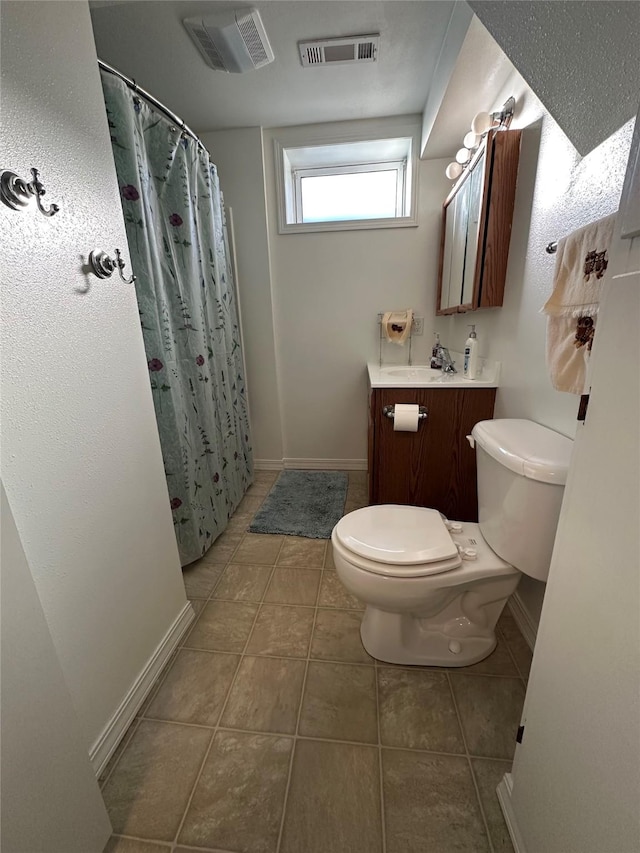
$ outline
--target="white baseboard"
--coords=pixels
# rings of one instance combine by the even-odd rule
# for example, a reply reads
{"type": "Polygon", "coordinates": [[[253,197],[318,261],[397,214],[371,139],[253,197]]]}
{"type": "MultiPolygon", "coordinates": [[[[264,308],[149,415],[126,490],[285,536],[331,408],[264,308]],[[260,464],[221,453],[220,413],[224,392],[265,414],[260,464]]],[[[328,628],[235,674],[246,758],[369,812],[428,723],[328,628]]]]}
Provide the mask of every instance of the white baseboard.
{"type": "Polygon", "coordinates": [[[530,648],[533,652],[536,639],[538,626],[534,621],[527,610],[524,606],[517,590],[509,600],[508,607],[517,625],[530,648]]]}
{"type": "Polygon", "coordinates": [[[518,826],[514,810],[513,810],[511,797],[513,788],[512,773],[505,773],[504,777],[498,785],[496,791],[499,802],[505,821],[514,849],[515,853],[526,853],[526,849],[520,832],[518,826]]]}
{"type": "Polygon", "coordinates": [[[163,667],[177,646],[182,636],[195,618],[195,613],[190,602],[188,601],[167,632],[100,735],[91,748],[89,754],[91,763],[98,778],[124,735],[150,690],[163,667]]]}
{"type": "Polygon", "coordinates": [[[254,470],[283,470],[283,459],[254,459],[254,470]]]}
{"type": "Polygon", "coordinates": [[[367,459],[327,459],[305,458],[283,458],[284,469],[328,470],[367,470],[367,459]]]}

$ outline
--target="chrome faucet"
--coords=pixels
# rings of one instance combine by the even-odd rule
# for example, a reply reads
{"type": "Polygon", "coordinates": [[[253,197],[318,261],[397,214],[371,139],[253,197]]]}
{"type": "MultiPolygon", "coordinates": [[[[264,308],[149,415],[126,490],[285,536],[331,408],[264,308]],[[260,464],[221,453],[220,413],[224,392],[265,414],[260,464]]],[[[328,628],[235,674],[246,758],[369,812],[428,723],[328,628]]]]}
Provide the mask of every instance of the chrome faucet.
{"type": "Polygon", "coordinates": [[[439,343],[437,350],[437,355],[441,362],[441,369],[444,374],[453,374],[458,372],[455,367],[455,363],[451,358],[448,348],[440,344],[439,343]]]}

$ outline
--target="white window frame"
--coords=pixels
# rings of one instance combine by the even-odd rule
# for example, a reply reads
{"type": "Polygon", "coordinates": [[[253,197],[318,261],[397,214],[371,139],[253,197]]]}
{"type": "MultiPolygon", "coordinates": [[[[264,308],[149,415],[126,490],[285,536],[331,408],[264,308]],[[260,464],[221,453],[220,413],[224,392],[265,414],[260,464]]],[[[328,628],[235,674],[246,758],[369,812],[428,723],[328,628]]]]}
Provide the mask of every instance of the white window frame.
{"type": "Polygon", "coordinates": [[[280,234],[406,227],[417,227],[417,177],[420,124],[418,119],[399,119],[372,120],[343,124],[347,126],[325,125],[314,125],[292,129],[286,128],[279,129],[274,140],[275,175],[278,207],[278,229],[280,234]],[[300,179],[308,175],[351,173],[391,169],[402,168],[402,179],[399,183],[397,208],[401,215],[376,219],[340,220],[305,223],[301,221],[301,208],[300,179]],[[286,152],[291,149],[305,149],[311,161],[313,148],[349,143],[351,147],[380,140],[393,140],[410,139],[410,151],[406,159],[380,160],[373,162],[354,157],[352,162],[338,165],[293,167],[286,152]]]}
{"type": "MultiPolygon", "coordinates": [[[[369,173],[377,171],[396,171],[396,186],[395,217],[384,217],[385,219],[396,218],[404,216],[406,185],[407,159],[390,161],[380,161],[372,163],[361,163],[344,166],[331,166],[292,169],[293,185],[293,201],[297,223],[308,224],[318,224],[310,222],[305,223],[303,216],[302,193],[301,183],[302,179],[308,177],[331,176],[350,174],[369,173]]],[[[335,222],[344,222],[349,220],[335,220],[335,222]]]]}

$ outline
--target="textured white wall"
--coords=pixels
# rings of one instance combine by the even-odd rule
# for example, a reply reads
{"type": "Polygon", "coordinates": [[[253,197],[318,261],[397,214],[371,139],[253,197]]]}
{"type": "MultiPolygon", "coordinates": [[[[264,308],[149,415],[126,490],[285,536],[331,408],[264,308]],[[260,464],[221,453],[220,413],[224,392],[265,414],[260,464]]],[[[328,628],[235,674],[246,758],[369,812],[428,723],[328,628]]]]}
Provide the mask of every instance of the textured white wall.
{"type": "Polygon", "coordinates": [[[186,602],[169,506],[134,290],[116,276],[102,282],[81,270],[91,248],[128,252],[88,9],[86,2],[10,2],[2,4],[2,166],[28,176],[31,165],[40,168],[48,198],[61,206],[58,215],[47,220],[33,206],[16,213],[1,205],[3,308],[2,340],[3,356],[3,480],[86,742],[90,748],[186,602]]]}
{"type": "MultiPolygon", "coordinates": [[[[592,356],[592,390],[586,423],[579,430],[559,526],[525,706],[524,740],[515,753],[511,806],[527,853],[592,853],[637,851],[640,837],[640,626],[639,611],[640,591],[638,519],[640,515],[640,468],[638,429],[640,423],[638,325],[640,314],[640,238],[635,238],[633,248],[628,240],[614,242],[605,289],[592,356]]],[[[640,145],[640,127],[636,128],[635,148],[640,145]]]]}
{"type": "MultiPolygon", "coordinates": [[[[531,419],[571,437],[575,434],[578,397],[555,391],[551,385],[545,362],[546,318],[538,312],[551,292],[555,258],[544,251],[547,244],[594,220],[614,212],[618,207],[631,136],[633,122],[629,123],[585,157],[581,157],[539,100],[514,69],[511,79],[500,92],[496,92],[494,103],[499,106],[512,93],[518,102],[512,127],[524,129],[504,303],[501,309],[487,309],[441,320],[442,340],[455,350],[461,351],[468,333],[468,323],[475,322],[481,356],[502,362],[501,385],[497,392],[495,417],[531,419]]],[[[537,625],[546,585],[524,576],[519,586],[518,595],[532,622],[537,625]]]]}
{"type": "MultiPolygon", "coordinates": [[[[273,147],[274,136],[286,145],[287,133],[297,134],[299,128],[265,130],[265,166],[275,332],[280,385],[285,459],[366,460],[367,393],[366,363],[379,357],[377,313],[410,307],[425,320],[425,336],[413,339],[413,361],[424,361],[432,344],[441,206],[447,187],[443,161],[423,161],[419,162],[418,227],[283,235],[278,234],[273,147]]],[[[385,359],[406,360],[407,350],[386,345],[385,359]]]]}
{"type": "Polygon", "coordinates": [[[275,349],[268,235],[266,229],[266,209],[262,152],[262,133],[259,127],[225,131],[203,133],[201,137],[217,167],[227,206],[232,208],[237,252],[239,298],[242,315],[242,330],[245,353],[254,457],[263,460],[282,460],[283,448],[275,349]]]}
{"type": "Polygon", "coordinates": [[[635,115],[640,87],[640,66],[638,48],[640,40],[640,5],[635,2],[592,2],[585,0],[559,3],[524,0],[505,7],[504,0],[470,0],[471,7],[542,101],[581,154],[587,154],[635,115]]]}

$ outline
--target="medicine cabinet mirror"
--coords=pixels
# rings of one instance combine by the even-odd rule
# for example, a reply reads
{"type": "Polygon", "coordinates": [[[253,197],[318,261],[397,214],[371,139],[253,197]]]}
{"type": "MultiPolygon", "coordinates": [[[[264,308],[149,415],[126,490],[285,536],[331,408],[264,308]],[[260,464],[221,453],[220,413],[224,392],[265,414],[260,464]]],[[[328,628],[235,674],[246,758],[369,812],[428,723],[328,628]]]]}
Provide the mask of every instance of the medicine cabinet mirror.
{"type": "Polygon", "coordinates": [[[440,315],[470,311],[480,308],[502,306],[503,300],[514,204],[521,134],[520,130],[495,130],[488,133],[468,166],[444,201],[436,314],[440,315]]]}

